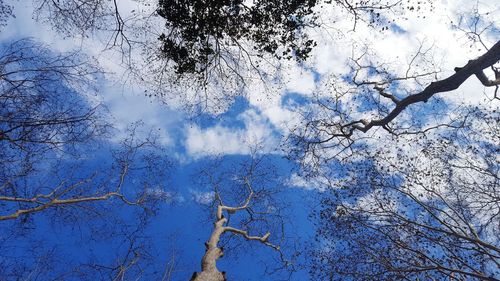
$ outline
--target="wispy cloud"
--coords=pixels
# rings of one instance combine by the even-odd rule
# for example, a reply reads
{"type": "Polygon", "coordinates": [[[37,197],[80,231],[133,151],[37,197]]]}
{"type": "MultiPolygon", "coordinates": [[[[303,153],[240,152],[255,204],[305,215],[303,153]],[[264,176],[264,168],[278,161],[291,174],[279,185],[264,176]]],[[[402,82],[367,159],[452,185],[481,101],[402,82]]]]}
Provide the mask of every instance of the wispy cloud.
{"type": "Polygon", "coordinates": [[[194,190],[190,190],[190,192],[193,197],[194,201],[198,203],[199,204],[205,205],[209,205],[214,201],[215,197],[215,193],[210,191],[211,192],[206,192],[194,190]]]}

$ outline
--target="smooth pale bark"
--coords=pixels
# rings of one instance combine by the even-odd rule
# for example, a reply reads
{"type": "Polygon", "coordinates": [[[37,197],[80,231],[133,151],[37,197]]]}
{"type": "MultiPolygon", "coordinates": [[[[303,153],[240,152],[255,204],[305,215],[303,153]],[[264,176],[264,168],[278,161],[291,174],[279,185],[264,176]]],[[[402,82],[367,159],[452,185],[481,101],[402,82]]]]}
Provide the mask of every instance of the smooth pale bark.
{"type": "Polygon", "coordinates": [[[209,239],[205,244],[206,250],[201,262],[201,272],[195,272],[190,280],[191,281],[226,281],[225,272],[218,271],[216,263],[219,258],[223,256],[223,249],[217,246],[221,236],[226,232],[230,232],[236,235],[239,235],[243,237],[247,240],[254,240],[274,249],[282,255],[279,247],[268,242],[268,239],[271,233],[268,232],[262,236],[250,236],[247,231],[225,225],[229,221],[224,217],[223,212],[227,212],[229,214],[233,214],[239,211],[249,208],[250,202],[254,193],[248,181],[246,183],[249,193],[243,205],[236,207],[232,207],[223,205],[219,195],[216,195],[219,200],[220,205],[218,206],[216,216],[216,221],[209,239]]]}
{"type": "Polygon", "coordinates": [[[206,250],[205,254],[202,259],[201,265],[202,271],[198,273],[195,273],[191,279],[193,281],[225,281],[226,279],[224,273],[219,271],[216,266],[216,263],[219,258],[223,256],[223,250],[217,246],[221,236],[225,231],[224,225],[227,221],[227,218],[222,217],[214,224],[214,228],[210,237],[206,244],[206,250]]]}
{"type": "Polygon", "coordinates": [[[84,180],[78,182],[65,188],[62,192],[56,188],[51,192],[47,194],[39,194],[33,197],[29,198],[18,197],[0,196],[0,202],[14,202],[35,204],[35,206],[24,209],[19,209],[7,215],[0,215],[0,221],[17,219],[22,216],[42,211],[46,209],[66,205],[107,200],[111,198],[118,198],[128,205],[138,205],[143,202],[139,199],[138,201],[130,201],[120,192],[125,179],[125,177],[128,172],[128,166],[125,166],[121,173],[119,182],[115,190],[104,194],[92,196],[75,197],[66,199],[62,198],[66,193],[84,184],[91,182],[91,178],[84,180]]]}

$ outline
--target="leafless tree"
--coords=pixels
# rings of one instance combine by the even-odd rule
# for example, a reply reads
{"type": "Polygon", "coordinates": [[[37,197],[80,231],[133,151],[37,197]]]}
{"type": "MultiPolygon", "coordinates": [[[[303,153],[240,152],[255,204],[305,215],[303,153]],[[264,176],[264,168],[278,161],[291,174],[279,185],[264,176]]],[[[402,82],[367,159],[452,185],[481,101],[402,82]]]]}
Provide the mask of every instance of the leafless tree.
{"type": "MultiPolygon", "coordinates": [[[[266,185],[272,182],[269,178],[272,174],[272,170],[261,156],[254,156],[235,171],[227,165],[216,160],[220,165],[211,165],[218,168],[214,174],[213,169],[203,169],[204,179],[213,186],[213,206],[215,210],[215,222],[209,238],[205,244],[206,250],[201,262],[201,271],[193,274],[192,280],[226,280],[226,272],[220,272],[217,266],[217,260],[223,256],[224,252],[236,250],[230,243],[242,238],[250,242],[243,242],[246,244],[256,242],[268,247],[275,251],[279,261],[286,267],[291,266],[290,262],[285,256],[286,249],[282,251],[283,237],[283,212],[281,204],[274,198],[279,192],[279,188],[266,185]]],[[[237,246],[241,252],[241,244],[237,246]]]]}
{"type": "Polygon", "coordinates": [[[340,280],[499,280],[500,272],[500,212],[498,150],[499,130],[498,113],[482,112],[472,116],[464,127],[424,138],[411,136],[407,139],[408,147],[398,149],[397,153],[388,149],[382,149],[366,155],[365,161],[353,166],[357,173],[355,178],[346,181],[342,188],[336,187],[331,195],[323,201],[317,235],[322,247],[314,250],[315,262],[312,272],[321,279],[340,280]]]}
{"type": "Polygon", "coordinates": [[[376,65],[369,57],[367,48],[361,55],[352,57],[351,74],[348,86],[327,88],[332,93],[325,97],[322,92],[312,106],[305,109],[303,122],[295,129],[289,140],[291,144],[291,154],[313,166],[320,165],[320,162],[337,157],[345,157],[353,153],[353,145],[358,140],[369,139],[379,127],[391,135],[418,134],[441,128],[460,128],[468,116],[447,118],[448,112],[438,109],[444,105],[438,94],[458,89],[468,79],[473,75],[486,87],[492,87],[496,90],[492,99],[497,101],[497,90],[500,83],[500,72],[497,66],[500,59],[500,40],[492,46],[486,49],[485,53],[479,57],[468,61],[464,66],[455,68],[455,73],[443,79],[437,80],[436,76],[439,72],[438,67],[426,57],[432,47],[425,47],[421,44],[408,65],[406,73],[398,74],[388,70],[384,65],[376,65]],[[408,118],[403,116],[413,107],[425,106],[429,100],[428,115],[432,113],[439,122],[427,124],[418,118],[408,118]],[[357,104],[360,102],[369,104],[369,118],[358,118],[365,113],[353,111],[349,106],[345,106],[345,102],[357,104]],[[415,89],[407,89],[405,83],[417,85],[415,89]],[[490,71],[493,75],[487,76],[484,71],[490,71]],[[420,64],[420,69],[415,69],[414,64],[420,64]],[[430,106],[438,108],[431,110],[430,106]]]}
{"type": "MultiPolygon", "coordinates": [[[[0,101],[2,105],[0,115],[1,175],[1,200],[5,207],[0,220],[16,219],[20,216],[44,210],[51,207],[83,202],[104,200],[113,196],[120,196],[120,190],[123,180],[117,184],[117,192],[91,196],[68,196],[78,190],[86,190],[89,182],[92,182],[91,177],[71,180],[64,178],[53,186],[33,188],[32,183],[22,183],[24,179],[38,173],[42,166],[49,167],[51,158],[55,163],[63,161],[64,154],[75,156],[79,153],[74,146],[78,144],[94,141],[100,136],[104,135],[109,127],[98,105],[89,104],[89,97],[93,81],[99,69],[89,63],[79,53],[55,54],[43,46],[25,38],[2,48],[0,59],[0,101]],[[20,190],[22,185],[29,190],[20,190]]],[[[128,169],[124,161],[118,172],[122,180],[128,169]]]]}
{"type": "Polygon", "coordinates": [[[42,1],[33,1],[34,7],[34,13],[38,20],[48,22],[58,31],[68,36],[78,37],[79,36],[88,37],[96,35],[101,32],[107,35],[107,48],[118,48],[127,57],[131,50],[132,45],[128,28],[132,29],[127,22],[134,20],[130,17],[124,18],[121,13],[119,4],[117,0],[107,1],[109,0],[74,0],[64,1],[44,0],[42,1]]]}
{"type": "MultiPolygon", "coordinates": [[[[124,276],[124,271],[135,272],[146,260],[142,250],[146,240],[137,238],[142,233],[132,230],[134,226],[140,230],[153,215],[158,202],[165,202],[171,199],[165,185],[169,164],[168,159],[158,152],[154,135],[140,133],[140,124],[131,125],[123,140],[110,141],[106,139],[114,130],[111,125],[111,117],[94,99],[96,79],[101,71],[90,60],[78,52],[58,54],[28,38],[0,47],[0,220],[1,276],[11,279],[63,278],[84,274],[67,268],[74,268],[69,259],[64,260],[57,244],[48,242],[53,237],[37,238],[33,233],[43,236],[39,231],[58,229],[65,231],[80,230],[80,240],[87,236],[89,243],[123,237],[130,245],[130,250],[115,271],[108,268],[114,276],[124,276]],[[121,206],[135,205],[126,212],[121,206]],[[140,220],[139,224],[130,223],[135,219],[140,220]],[[56,261],[62,258],[67,264],[56,261]],[[119,217],[126,214],[128,218],[119,217]]],[[[84,273],[90,276],[91,271],[87,269],[84,273]]]]}
{"type": "MultiPolygon", "coordinates": [[[[103,118],[99,117],[99,113],[104,113],[97,103],[92,104],[90,99],[96,90],[94,85],[100,70],[90,59],[77,52],[61,54],[54,53],[46,46],[37,43],[30,39],[22,39],[3,46],[0,55],[0,101],[2,106],[0,124],[0,140],[3,145],[28,153],[42,153],[48,150],[67,148],[74,144],[81,143],[105,134],[107,125],[103,118]]],[[[8,156],[4,154],[3,158],[7,160],[8,156]]],[[[5,146],[4,152],[8,151],[5,146]]]]}

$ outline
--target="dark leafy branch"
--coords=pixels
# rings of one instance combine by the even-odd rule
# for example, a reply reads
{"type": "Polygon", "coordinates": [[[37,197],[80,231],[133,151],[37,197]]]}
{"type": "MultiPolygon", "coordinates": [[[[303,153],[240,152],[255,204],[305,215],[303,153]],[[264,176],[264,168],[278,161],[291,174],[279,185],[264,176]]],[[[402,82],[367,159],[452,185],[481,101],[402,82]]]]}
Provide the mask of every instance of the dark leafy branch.
{"type": "Polygon", "coordinates": [[[179,74],[186,73],[205,73],[210,66],[214,64],[223,57],[224,47],[229,45],[240,46],[246,42],[252,42],[254,51],[261,53],[268,53],[277,57],[290,59],[294,57],[300,60],[305,60],[315,44],[301,30],[313,22],[307,18],[313,14],[312,8],[317,4],[317,0],[301,1],[257,1],[249,6],[242,0],[213,1],[209,0],[183,1],[160,0],[159,3],[158,14],[166,20],[167,32],[160,35],[159,39],[162,43],[161,51],[167,59],[173,60],[176,64],[176,70],[179,74]]]}

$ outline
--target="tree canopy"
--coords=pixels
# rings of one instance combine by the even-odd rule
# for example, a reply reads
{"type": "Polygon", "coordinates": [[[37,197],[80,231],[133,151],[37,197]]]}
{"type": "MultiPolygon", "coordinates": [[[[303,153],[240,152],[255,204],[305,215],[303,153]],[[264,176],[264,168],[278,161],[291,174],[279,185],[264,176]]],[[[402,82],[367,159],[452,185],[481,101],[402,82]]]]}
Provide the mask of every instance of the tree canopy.
{"type": "Polygon", "coordinates": [[[245,46],[250,41],[253,49],[259,53],[268,53],[280,58],[303,60],[307,58],[314,44],[313,40],[308,39],[303,30],[306,25],[314,25],[314,19],[309,17],[318,1],[257,1],[253,3],[241,1],[159,1],[158,15],[165,19],[168,33],[162,33],[159,38],[162,44],[161,51],[167,59],[173,60],[176,64],[176,73],[204,73],[224,60],[229,59],[224,53],[229,52],[232,45],[245,51],[245,46]]]}
{"type": "Polygon", "coordinates": [[[212,0],[83,0],[35,1],[30,5],[17,1],[0,0],[0,237],[0,276],[13,280],[255,280],[500,280],[499,102],[500,70],[499,12],[493,0],[449,3],[428,0],[384,1],[312,0],[308,1],[212,0]]]}

